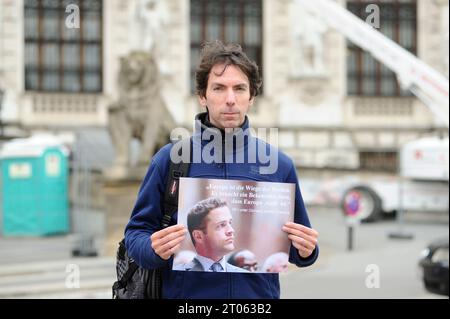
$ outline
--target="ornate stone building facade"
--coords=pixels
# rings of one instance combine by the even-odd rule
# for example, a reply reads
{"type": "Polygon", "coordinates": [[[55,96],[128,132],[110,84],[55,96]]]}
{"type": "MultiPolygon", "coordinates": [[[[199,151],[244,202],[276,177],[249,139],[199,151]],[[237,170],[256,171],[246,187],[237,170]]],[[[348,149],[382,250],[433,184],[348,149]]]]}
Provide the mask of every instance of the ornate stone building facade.
{"type": "MultiPolygon", "coordinates": [[[[279,127],[280,146],[294,157],[298,166],[314,168],[395,170],[396,152],[403,142],[431,132],[447,132],[417,98],[399,89],[392,74],[359,49],[348,43],[343,35],[317,21],[293,12],[293,0],[212,1],[196,0],[128,0],[79,0],[75,1],[35,0],[0,0],[0,87],[4,92],[1,123],[6,138],[22,132],[44,130],[71,135],[74,130],[87,127],[108,128],[108,106],[118,99],[118,78],[121,57],[129,53],[136,43],[136,34],[132,31],[136,24],[132,17],[137,4],[148,10],[164,10],[164,17],[158,25],[161,44],[157,56],[163,76],[161,86],[166,105],[179,126],[191,127],[194,114],[200,110],[193,92],[193,70],[197,61],[199,44],[203,41],[217,38],[242,43],[247,52],[260,63],[264,81],[263,91],[251,113],[253,127],[279,127]],[[70,24],[79,18],[80,28],[68,28],[70,24]],[[79,9],[79,17],[69,7],[75,3],[79,9]],[[315,32],[305,32],[305,27],[315,32]]],[[[367,4],[376,4],[381,8],[380,30],[416,54],[424,61],[448,77],[448,0],[386,1],[339,0],[350,10],[365,18],[367,4]]],[[[153,38],[144,42],[151,47],[153,38]]]]}

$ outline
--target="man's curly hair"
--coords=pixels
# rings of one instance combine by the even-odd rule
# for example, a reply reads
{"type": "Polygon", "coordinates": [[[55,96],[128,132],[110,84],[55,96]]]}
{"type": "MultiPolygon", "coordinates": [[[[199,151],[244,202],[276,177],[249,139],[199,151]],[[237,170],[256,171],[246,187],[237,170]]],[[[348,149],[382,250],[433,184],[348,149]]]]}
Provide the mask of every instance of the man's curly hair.
{"type": "Polygon", "coordinates": [[[234,65],[240,68],[247,77],[249,81],[250,89],[250,98],[254,97],[258,95],[261,87],[262,81],[257,64],[253,61],[249,59],[247,55],[243,51],[239,44],[224,44],[220,41],[217,40],[213,42],[207,42],[203,44],[201,52],[201,60],[195,74],[196,84],[196,92],[198,96],[205,97],[206,93],[209,76],[212,68],[217,64],[223,64],[224,68],[220,74],[216,74],[219,76],[223,74],[229,65],[234,65]]]}

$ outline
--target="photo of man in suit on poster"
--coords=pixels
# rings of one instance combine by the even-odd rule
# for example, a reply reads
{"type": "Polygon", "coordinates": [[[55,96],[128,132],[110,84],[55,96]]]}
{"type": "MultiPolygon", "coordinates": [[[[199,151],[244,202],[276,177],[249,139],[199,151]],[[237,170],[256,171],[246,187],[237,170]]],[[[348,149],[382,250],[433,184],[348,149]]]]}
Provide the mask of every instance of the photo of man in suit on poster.
{"type": "Polygon", "coordinates": [[[227,262],[225,256],[234,250],[234,239],[235,233],[232,224],[232,217],[226,202],[217,197],[212,197],[198,203],[192,208],[188,214],[187,219],[189,235],[197,253],[191,262],[175,266],[172,270],[199,271],[226,272],[246,272],[246,270],[232,265],[227,262]]]}
{"type": "Polygon", "coordinates": [[[175,254],[172,269],[178,271],[229,272],[249,273],[260,272],[285,272],[288,267],[262,267],[268,257],[275,255],[287,255],[290,244],[286,235],[281,229],[281,225],[291,220],[293,215],[293,187],[289,184],[247,181],[188,178],[181,178],[180,183],[178,223],[187,226],[187,235],[180,248],[175,254]],[[182,258],[181,254],[189,254],[189,259],[182,258]]]}

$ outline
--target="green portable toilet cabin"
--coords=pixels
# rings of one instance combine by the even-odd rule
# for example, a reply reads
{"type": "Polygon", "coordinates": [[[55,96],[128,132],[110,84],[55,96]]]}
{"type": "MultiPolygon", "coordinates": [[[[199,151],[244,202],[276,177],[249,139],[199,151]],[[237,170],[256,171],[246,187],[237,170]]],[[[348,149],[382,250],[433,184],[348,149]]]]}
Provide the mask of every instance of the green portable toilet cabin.
{"type": "Polygon", "coordinates": [[[69,228],[68,181],[68,150],[58,140],[51,136],[43,135],[24,139],[16,139],[3,145],[0,155],[1,177],[1,203],[3,232],[3,236],[36,236],[68,232],[69,228]]]}

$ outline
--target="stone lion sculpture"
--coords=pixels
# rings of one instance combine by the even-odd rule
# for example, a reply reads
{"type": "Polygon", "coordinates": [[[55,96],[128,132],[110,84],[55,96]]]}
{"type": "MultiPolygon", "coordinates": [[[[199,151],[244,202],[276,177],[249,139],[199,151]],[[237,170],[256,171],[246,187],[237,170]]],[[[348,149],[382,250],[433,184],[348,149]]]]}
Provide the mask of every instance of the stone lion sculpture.
{"type": "Polygon", "coordinates": [[[137,138],[141,143],[137,166],[147,166],[156,147],[167,142],[170,131],[174,124],[173,119],[165,104],[161,94],[159,73],[157,65],[150,53],[136,51],[121,59],[119,75],[119,99],[109,107],[109,131],[116,150],[115,166],[124,167],[130,167],[130,142],[132,138],[137,138]]]}

